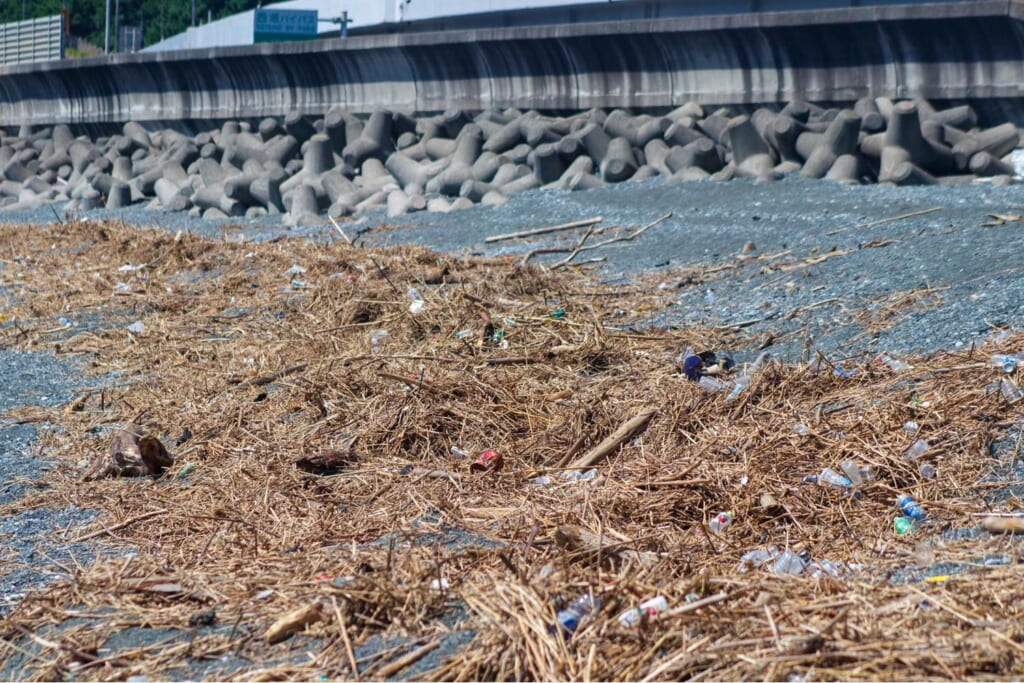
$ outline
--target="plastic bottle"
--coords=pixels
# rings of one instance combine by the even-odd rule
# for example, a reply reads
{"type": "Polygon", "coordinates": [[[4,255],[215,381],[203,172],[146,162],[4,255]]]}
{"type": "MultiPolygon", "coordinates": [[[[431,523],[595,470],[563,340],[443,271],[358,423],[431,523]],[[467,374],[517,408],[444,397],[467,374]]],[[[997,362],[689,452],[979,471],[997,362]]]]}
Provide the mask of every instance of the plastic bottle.
{"type": "Polygon", "coordinates": [[[991,356],[992,363],[1002,368],[1003,371],[1008,374],[1014,372],[1022,359],[1019,355],[1009,355],[997,354],[991,356]]]}
{"type": "Polygon", "coordinates": [[[572,634],[577,628],[582,620],[600,607],[600,599],[596,597],[591,593],[586,593],[572,600],[564,609],[558,611],[556,618],[559,626],[565,634],[572,634]]]}
{"type": "Polygon", "coordinates": [[[415,287],[410,286],[407,291],[407,295],[410,300],[409,310],[413,315],[419,312],[425,307],[425,302],[419,290],[415,287]]]}
{"type": "Polygon", "coordinates": [[[470,452],[464,450],[457,446],[453,445],[450,447],[450,451],[453,456],[460,458],[468,458],[472,457],[470,452]]]}
{"type": "Polygon", "coordinates": [[[728,395],[726,400],[729,401],[734,399],[750,385],[752,379],[748,376],[744,375],[734,380],[734,384],[733,388],[728,395]]]}
{"type": "Polygon", "coordinates": [[[1003,378],[999,384],[1002,395],[1008,402],[1013,403],[1021,398],[1022,394],[1017,385],[1010,378],[1003,378]]]}
{"type": "Polygon", "coordinates": [[[929,450],[930,446],[926,440],[922,439],[917,439],[908,449],[906,452],[907,459],[914,460],[924,455],[929,450]]]}
{"type": "Polygon", "coordinates": [[[708,376],[701,376],[698,382],[699,386],[705,391],[712,392],[718,392],[723,390],[727,387],[723,382],[708,376]]]}
{"type": "Polygon", "coordinates": [[[915,501],[911,497],[906,494],[901,494],[896,499],[896,506],[903,512],[905,516],[915,521],[923,521],[928,516],[920,504],[915,501]]]}
{"type": "Polygon", "coordinates": [[[653,616],[668,609],[668,604],[667,599],[663,596],[657,596],[642,603],[637,607],[628,610],[619,615],[618,619],[623,626],[634,626],[640,623],[644,615],[653,616]]]}
{"type": "Polygon", "coordinates": [[[798,423],[792,426],[792,431],[799,435],[804,435],[808,434],[810,430],[806,424],[802,423],[798,423]]]}
{"type": "Polygon", "coordinates": [[[371,332],[370,340],[371,342],[371,347],[374,352],[378,352],[388,336],[388,331],[383,329],[376,329],[371,332]]]}
{"type": "Polygon", "coordinates": [[[913,531],[915,527],[913,519],[905,516],[899,516],[894,519],[893,525],[894,527],[894,532],[898,535],[902,535],[913,531]]]}
{"type": "Polygon", "coordinates": [[[709,522],[709,528],[713,533],[720,534],[730,525],[733,519],[733,514],[730,510],[725,512],[720,512],[713,516],[709,522]]]}
{"type": "Polygon", "coordinates": [[[751,568],[758,568],[775,559],[778,555],[778,549],[774,546],[769,546],[767,549],[759,548],[749,551],[741,556],[738,568],[739,571],[744,572],[751,568]]]}
{"type": "Polygon", "coordinates": [[[454,337],[457,339],[468,339],[474,336],[474,331],[469,328],[468,328],[454,332],[454,337]]]}
{"type": "Polygon", "coordinates": [[[919,471],[922,477],[926,479],[931,479],[935,478],[936,474],[936,468],[930,463],[925,462],[920,465],[919,471]]]}
{"type": "Polygon", "coordinates": [[[887,365],[893,372],[898,373],[911,369],[911,366],[905,362],[891,357],[886,354],[882,354],[879,358],[879,360],[887,365]]]}
{"type": "Polygon", "coordinates": [[[830,485],[840,487],[851,487],[852,483],[850,479],[830,468],[824,468],[817,476],[817,483],[823,485],[830,485]]]}
{"type": "Polygon", "coordinates": [[[908,421],[904,423],[903,427],[903,431],[909,435],[914,435],[918,432],[920,427],[916,421],[908,421]]]}
{"type": "Polygon", "coordinates": [[[568,481],[585,481],[593,479],[597,477],[598,471],[595,467],[588,470],[564,470],[559,473],[562,478],[568,481]]]}
{"type": "Polygon", "coordinates": [[[836,364],[834,371],[834,375],[841,378],[851,378],[856,374],[857,370],[855,369],[844,369],[841,364],[836,364]]]}
{"type": "Polygon", "coordinates": [[[790,574],[797,575],[803,572],[805,565],[805,561],[797,554],[786,548],[776,559],[772,567],[772,572],[776,574],[790,574]]]}
{"type": "Polygon", "coordinates": [[[853,485],[859,485],[864,482],[864,478],[859,467],[854,460],[848,459],[840,463],[840,468],[853,485]]]}

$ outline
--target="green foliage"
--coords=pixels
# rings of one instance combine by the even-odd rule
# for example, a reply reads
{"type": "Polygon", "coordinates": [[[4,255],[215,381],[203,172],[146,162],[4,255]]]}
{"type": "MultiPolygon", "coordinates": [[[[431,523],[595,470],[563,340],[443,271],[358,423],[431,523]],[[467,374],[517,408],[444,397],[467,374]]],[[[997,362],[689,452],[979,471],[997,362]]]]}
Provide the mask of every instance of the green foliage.
{"type": "MultiPolygon", "coordinates": [[[[0,23],[18,21],[23,18],[22,12],[24,4],[24,18],[34,18],[57,14],[66,6],[70,11],[70,26],[72,35],[102,46],[104,41],[104,27],[106,0],[0,0],[0,23]]],[[[125,25],[143,25],[144,45],[148,45],[181,32],[189,26],[191,21],[192,0],[111,0],[111,41],[114,42],[114,23],[115,5],[119,5],[120,24],[125,25]]],[[[256,7],[259,0],[195,0],[197,23],[205,23],[210,12],[215,20],[256,7]]]]}

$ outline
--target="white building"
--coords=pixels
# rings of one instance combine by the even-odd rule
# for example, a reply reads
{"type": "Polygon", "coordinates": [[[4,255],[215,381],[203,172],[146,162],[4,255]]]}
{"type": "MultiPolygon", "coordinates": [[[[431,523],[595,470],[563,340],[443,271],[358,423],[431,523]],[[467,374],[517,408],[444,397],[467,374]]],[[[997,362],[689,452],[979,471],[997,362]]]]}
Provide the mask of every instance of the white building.
{"type": "MultiPolygon", "coordinates": [[[[339,24],[330,22],[340,18],[343,11],[347,11],[349,31],[368,32],[379,28],[381,32],[398,29],[403,23],[418,22],[470,15],[492,15],[496,13],[525,12],[587,4],[593,4],[595,0],[288,0],[265,4],[266,8],[293,10],[318,10],[320,34],[338,34],[339,24]]],[[[248,11],[196,27],[147,47],[142,51],[160,51],[245,45],[253,45],[254,11],[248,11]]],[[[506,20],[494,25],[508,25],[506,20]]]]}

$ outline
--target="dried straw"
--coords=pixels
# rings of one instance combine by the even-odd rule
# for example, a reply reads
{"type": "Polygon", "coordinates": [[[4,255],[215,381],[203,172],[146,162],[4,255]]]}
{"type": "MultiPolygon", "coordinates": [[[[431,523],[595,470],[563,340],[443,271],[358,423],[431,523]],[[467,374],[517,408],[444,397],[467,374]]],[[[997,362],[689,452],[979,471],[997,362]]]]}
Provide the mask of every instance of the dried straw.
{"type": "MultiPolygon", "coordinates": [[[[995,467],[988,445],[1020,417],[1020,409],[985,388],[1000,372],[985,361],[992,347],[909,359],[914,369],[897,375],[876,360],[842,360],[855,376],[837,377],[828,358],[796,366],[768,363],[736,399],[703,392],[679,372],[679,351],[754,343],[743,329],[623,330],[672,297],[645,278],[630,286],[599,285],[578,267],[550,270],[505,259],[443,257],[411,246],[384,250],[285,239],[266,243],[226,242],[79,220],[62,226],[1,227],[2,284],[16,296],[4,343],[84,357],[95,375],[112,373],[113,383],[54,411],[14,411],[10,420],[48,420],[64,428],[43,433],[43,455],[58,460],[45,488],[4,510],[69,503],[102,511],[94,525],[62,534],[137,549],[136,554],[67,568],[67,578],[24,599],[3,622],[5,658],[32,640],[43,649],[27,663],[30,678],[100,680],[142,673],[155,677],[193,660],[237,653],[254,663],[230,676],[264,680],[401,676],[435,650],[449,629],[438,619],[463,601],[474,643],[427,674],[432,679],[987,679],[1020,677],[1022,587],[1014,568],[980,563],[985,553],[1017,554],[1012,537],[956,533],[978,526],[974,513],[990,511],[981,477],[995,467]],[[107,457],[112,434],[141,414],[139,427],[162,436],[175,460],[163,476],[82,481],[86,465],[107,457]],[[744,552],[771,544],[849,567],[840,577],[781,576],[737,566],[744,552]],[[132,626],[191,628],[194,638],[121,652],[98,650],[110,633],[132,626]],[[802,479],[847,458],[872,467],[876,476],[853,496],[802,479]],[[552,631],[556,605],[588,590],[601,598],[603,606],[568,639],[552,631]],[[931,520],[912,535],[893,535],[894,496],[909,492],[927,508],[931,520]],[[932,561],[973,563],[969,571],[935,582],[892,582],[907,566],[932,561]],[[939,477],[925,480],[903,454],[914,438],[902,429],[907,419],[919,422],[939,477]],[[660,593],[671,608],[629,629],[615,619],[619,612],[660,593]],[[490,447],[503,455],[505,468],[475,475],[450,447],[476,453],[490,447]],[[358,657],[358,647],[374,634],[413,637],[412,645],[358,657]],[[65,337],[56,316],[118,320],[65,337]],[[592,481],[566,482],[557,472],[574,461],[600,469],[592,481]],[[89,617],[91,626],[40,637],[39,628],[74,616],[89,617]],[[725,509],[736,517],[722,535],[709,532],[708,518],[725,509]],[[616,441],[614,431],[650,408],[651,418],[616,441]],[[424,296],[422,311],[410,313],[409,286],[424,296]],[[267,631],[289,614],[303,617],[267,638],[267,631]],[[389,332],[376,349],[370,339],[380,328],[389,332]],[[146,327],[140,335],[124,329],[137,319],[146,327]],[[195,626],[214,618],[224,629],[195,626]],[[542,474],[551,485],[530,486],[542,474]]],[[[692,283],[781,260],[774,255],[674,274],[692,283]]],[[[891,308],[931,304],[929,294],[881,302],[875,325],[891,320],[891,308]]]]}

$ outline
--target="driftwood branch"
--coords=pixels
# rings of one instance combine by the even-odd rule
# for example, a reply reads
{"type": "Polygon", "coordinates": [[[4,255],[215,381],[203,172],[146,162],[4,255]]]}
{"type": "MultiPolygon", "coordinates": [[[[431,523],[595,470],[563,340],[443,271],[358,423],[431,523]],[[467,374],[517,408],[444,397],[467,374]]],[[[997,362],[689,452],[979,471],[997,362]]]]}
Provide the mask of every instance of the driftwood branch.
{"type": "Polygon", "coordinates": [[[269,644],[274,644],[285,640],[294,634],[301,631],[311,624],[320,621],[323,617],[319,603],[313,603],[294,610],[284,615],[268,628],[264,637],[269,644]]]}
{"type": "Polygon", "coordinates": [[[307,367],[307,363],[299,363],[275,372],[238,383],[239,387],[260,386],[270,384],[288,375],[305,370],[307,367]]]}
{"type": "Polygon", "coordinates": [[[557,262],[551,266],[551,270],[568,265],[579,254],[586,251],[589,251],[620,242],[631,241],[638,237],[651,228],[671,218],[674,215],[670,212],[647,224],[627,235],[610,238],[588,246],[584,246],[585,239],[590,236],[590,230],[567,257],[557,262]]]}
{"type": "Polygon", "coordinates": [[[656,409],[648,409],[637,415],[620,426],[617,430],[580,458],[573,462],[569,467],[573,469],[590,467],[603,459],[613,452],[623,443],[644,430],[657,411],[656,409]]]}
{"type": "Polygon", "coordinates": [[[507,240],[528,237],[595,225],[603,220],[601,216],[550,226],[492,236],[485,238],[485,243],[492,243],[507,240]]]}

